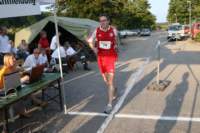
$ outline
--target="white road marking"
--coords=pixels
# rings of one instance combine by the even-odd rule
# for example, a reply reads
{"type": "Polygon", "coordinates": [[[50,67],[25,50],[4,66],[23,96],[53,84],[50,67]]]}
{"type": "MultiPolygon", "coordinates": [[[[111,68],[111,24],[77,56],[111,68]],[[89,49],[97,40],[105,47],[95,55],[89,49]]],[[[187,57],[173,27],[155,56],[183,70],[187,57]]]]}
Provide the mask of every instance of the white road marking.
{"type": "Polygon", "coordinates": [[[104,116],[102,117],[107,116],[108,116],[108,114],[95,112],[75,112],[71,111],[73,112],[68,112],[68,115],[74,115],[87,116],[104,116]]]}
{"type": "MultiPolygon", "coordinates": [[[[100,73],[99,72],[92,71],[84,74],[71,79],[72,79],[64,81],[63,84],[71,83],[70,82],[83,78],[93,74],[95,74],[95,76],[100,75],[100,73]],[[96,74],[95,74],[96,73],[96,74]]],[[[126,65],[131,62],[130,61],[127,61],[123,63],[117,64],[116,69],[120,68],[120,67],[122,67],[122,66],[126,65]]]]}
{"type": "Polygon", "coordinates": [[[133,38],[128,38],[127,41],[144,41],[149,39],[151,37],[137,37],[135,38],[131,37],[133,38]]]}
{"type": "Polygon", "coordinates": [[[85,74],[78,76],[69,80],[63,82],[63,84],[66,84],[73,81],[80,79],[95,73],[95,71],[90,71],[92,72],[89,72],[85,74]]]}
{"type": "Polygon", "coordinates": [[[114,116],[119,110],[123,104],[130,91],[131,91],[135,84],[140,78],[140,77],[143,73],[145,66],[149,63],[150,59],[151,58],[147,58],[145,62],[141,65],[137,71],[131,75],[129,79],[131,80],[127,81],[130,83],[128,85],[127,83],[127,88],[126,88],[124,93],[120,98],[116,105],[114,107],[112,111],[105,120],[97,132],[98,133],[103,133],[107,127],[114,117],[114,116]]]}
{"type": "MultiPolygon", "coordinates": [[[[137,119],[152,120],[156,120],[171,121],[189,122],[200,122],[200,117],[192,117],[194,118],[190,117],[178,116],[179,117],[175,116],[168,116],[152,115],[144,115],[128,114],[123,114],[119,113],[114,115],[115,118],[132,119],[137,119]]],[[[103,113],[91,112],[68,112],[69,115],[73,115],[86,116],[91,116],[106,117],[110,115],[108,115],[103,113]]]]}

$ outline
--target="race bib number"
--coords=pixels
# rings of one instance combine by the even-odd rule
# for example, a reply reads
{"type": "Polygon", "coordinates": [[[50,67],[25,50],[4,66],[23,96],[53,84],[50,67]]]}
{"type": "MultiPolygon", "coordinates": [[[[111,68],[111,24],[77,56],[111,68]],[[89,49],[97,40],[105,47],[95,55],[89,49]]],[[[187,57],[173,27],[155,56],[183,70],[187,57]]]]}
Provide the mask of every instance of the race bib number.
{"type": "Polygon", "coordinates": [[[106,50],[111,49],[111,41],[100,41],[99,43],[99,47],[102,49],[108,49],[106,50]]]}

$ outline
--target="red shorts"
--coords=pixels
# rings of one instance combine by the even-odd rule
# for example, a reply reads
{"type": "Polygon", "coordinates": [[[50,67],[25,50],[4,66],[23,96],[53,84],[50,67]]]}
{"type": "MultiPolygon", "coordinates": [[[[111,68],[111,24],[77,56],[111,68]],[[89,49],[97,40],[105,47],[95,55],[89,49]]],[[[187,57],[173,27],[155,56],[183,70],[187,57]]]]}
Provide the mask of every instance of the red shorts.
{"type": "Polygon", "coordinates": [[[115,71],[115,63],[117,60],[117,56],[115,55],[98,55],[98,64],[100,71],[102,74],[107,73],[114,73],[115,71]]]}

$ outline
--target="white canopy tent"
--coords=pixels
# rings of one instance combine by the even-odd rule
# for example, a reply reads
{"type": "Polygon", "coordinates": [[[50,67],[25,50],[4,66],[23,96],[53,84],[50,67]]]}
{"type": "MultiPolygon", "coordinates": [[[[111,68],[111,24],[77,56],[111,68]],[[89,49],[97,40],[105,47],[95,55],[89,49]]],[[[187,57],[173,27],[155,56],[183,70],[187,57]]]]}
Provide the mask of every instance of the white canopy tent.
{"type": "Polygon", "coordinates": [[[58,53],[59,60],[60,74],[62,83],[61,84],[63,97],[63,101],[64,105],[63,104],[65,115],[67,112],[67,110],[65,96],[65,91],[64,89],[63,78],[62,63],[60,53],[60,42],[58,34],[57,16],[56,11],[56,1],[54,0],[18,0],[1,0],[0,3],[0,18],[5,18],[14,17],[25,16],[36,15],[41,14],[40,7],[40,5],[49,4],[55,5],[54,6],[53,13],[54,15],[55,27],[57,39],[57,43],[58,53]]]}

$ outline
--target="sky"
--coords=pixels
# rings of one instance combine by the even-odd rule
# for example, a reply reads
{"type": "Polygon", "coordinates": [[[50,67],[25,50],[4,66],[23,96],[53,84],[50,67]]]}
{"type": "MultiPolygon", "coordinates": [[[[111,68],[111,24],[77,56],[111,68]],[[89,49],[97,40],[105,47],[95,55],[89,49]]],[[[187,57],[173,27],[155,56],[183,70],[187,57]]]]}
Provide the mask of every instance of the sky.
{"type": "Polygon", "coordinates": [[[151,9],[150,11],[156,16],[157,20],[157,22],[167,22],[167,19],[166,19],[168,11],[169,6],[168,4],[170,0],[149,0],[149,2],[151,5],[151,9]]]}

